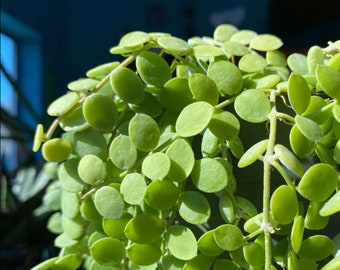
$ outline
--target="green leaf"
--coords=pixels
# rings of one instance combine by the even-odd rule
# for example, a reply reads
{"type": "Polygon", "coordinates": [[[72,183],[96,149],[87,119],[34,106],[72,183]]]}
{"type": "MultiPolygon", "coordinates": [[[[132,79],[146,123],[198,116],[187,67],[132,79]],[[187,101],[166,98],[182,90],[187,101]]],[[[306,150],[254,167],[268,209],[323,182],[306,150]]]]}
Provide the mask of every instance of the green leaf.
{"type": "Polygon", "coordinates": [[[331,97],[339,101],[340,99],[340,90],[339,92],[340,86],[340,71],[339,71],[335,69],[330,66],[322,65],[318,65],[316,69],[316,75],[318,82],[325,93],[331,97]]]}
{"type": "Polygon", "coordinates": [[[156,152],[158,153],[153,153],[149,155],[143,160],[142,167],[142,171],[144,175],[152,180],[161,180],[165,178],[168,174],[170,170],[171,165],[171,161],[169,157],[165,154],[161,152],[156,152]]]}
{"type": "Polygon", "coordinates": [[[238,64],[240,70],[246,72],[250,73],[261,72],[266,68],[267,64],[267,63],[266,59],[262,56],[257,54],[252,53],[248,53],[244,55],[243,55],[240,60],[238,64]]]}
{"type": "Polygon", "coordinates": [[[256,89],[268,89],[272,88],[277,85],[280,81],[281,80],[280,76],[275,74],[270,74],[272,75],[268,75],[257,80],[256,85],[256,89]]]}
{"type": "Polygon", "coordinates": [[[49,140],[42,145],[42,154],[45,160],[51,162],[59,162],[63,161],[68,158],[72,151],[72,147],[70,143],[66,140],[62,138],[56,138],[49,140]]]}
{"type": "Polygon", "coordinates": [[[73,91],[80,92],[90,91],[94,89],[99,82],[100,81],[89,78],[83,78],[78,80],[70,82],[67,86],[68,89],[73,91]]]}
{"type": "Polygon", "coordinates": [[[249,148],[242,156],[238,163],[238,167],[241,168],[243,168],[250,165],[256,161],[266,150],[268,145],[269,140],[267,139],[258,142],[249,148]]]}
{"type": "Polygon", "coordinates": [[[179,203],[178,210],[181,217],[187,222],[191,224],[201,224],[207,222],[210,217],[211,211],[210,206],[208,201],[201,193],[193,191],[187,191],[182,194],[179,203]]]}
{"type": "Polygon", "coordinates": [[[294,189],[290,187],[285,185],[281,185],[274,191],[271,197],[270,201],[270,205],[271,211],[273,218],[281,224],[290,224],[294,219],[298,212],[298,201],[296,193],[294,189]]]}
{"type": "Polygon", "coordinates": [[[249,46],[253,49],[255,50],[264,51],[270,51],[279,49],[283,44],[282,40],[276,36],[269,34],[261,34],[252,39],[249,46]]]}
{"type": "Polygon", "coordinates": [[[156,244],[137,244],[135,243],[128,247],[127,252],[128,258],[134,263],[141,266],[145,266],[153,264],[157,262],[161,257],[162,253],[160,247],[156,244]]]}
{"type": "Polygon", "coordinates": [[[185,180],[190,174],[194,166],[195,160],[193,151],[190,144],[184,139],[178,139],[172,143],[169,147],[166,152],[171,161],[171,165],[170,170],[168,175],[169,179],[178,182],[185,180]]]}
{"type": "Polygon", "coordinates": [[[249,242],[243,246],[243,251],[245,259],[249,265],[256,266],[263,266],[265,263],[265,257],[264,248],[259,244],[255,242],[249,242]]]}
{"type": "Polygon", "coordinates": [[[302,134],[309,140],[315,143],[322,141],[323,137],[323,133],[321,129],[317,123],[305,117],[298,115],[296,115],[295,119],[296,125],[302,134]]]}
{"type": "Polygon", "coordinates": [[[249,45],[252,39],[256,37],[257,35],[257,33],[251,30],[238,30],[240,31],[236,32],[231,36],[230,41],[232,41],[237,42],[243,45],[249,45]]]}
{"type": "Polygon", "coordinates": [[[145,93],[144,86],[141,80],[135,72],[128,68],[124,67],[118,67],[111,73],[110,80],[111,85],[115,93],[124,101],[128,103],[137,104],[141,102],[144,98],[145,93]]]}
{"type": "Polygon", "coordinates": [[[291,244],[294,251],[294,252],[298,253],[300,249],[303,238],[304,230],[304,220],[303,216],[299,215],[300,216],[295,217],[291,232],[291,244]]]}
{"type": "Polygon", "coordinates": [[[124,209],[124,201],[120,192],[115,189],[115,188],[108,186],[103,186],[96,191],[94,195],[94,203],[98,211],[104,218],[113,219],[117,219],[121,217],[123,213],[124,209]]]}
{"type": "Polygon", "coordinates": [[[123,213],[123,215],[118,219],[111,219],[103,218],[102,221],[102,226],[104,231],[106,235],[114,238],[119,239],[125,238],[124,230],[128,222],[132,219],[132,215],[128,213],[123,213]]]}
{"type": "Polygon", "coordinates": [[[147,84],[153,85],[155,86],[162,87],[167,81],[171,79],[171,73],[170,68],[164,58],[157,54],[149,51],[145,51],[137,56],[136,61],[136,67],[139,74],[143,81],[147,84]]]}
{"type": "Polygon", "coordinates": [[[67,113],[65,117],[62,118],[60,122],[60,126],[64,131],[69,132],[75,132],[84,130],[90,127],[89,123],[85,120],[83,112],[83,108],[82,106],[78,106],[78,107],[71,111],[67,113]]]}
{"type": "Polygon", "coordinates": [[[224,193],[226,194],[222,194],[219,199],[219,211],[222,217],[226,223],[233,223],[233,222],[235,219],[235,210],[233,202],[229,195],[230,194],[224,193]]]}
{"type": "Polygon", "coordinates": [[[83,105],[83,114],[85,119],[89,124],[92,127],[98,130],[103,131],[110,131],[114,127],[118,120],[118,111],[115,103],[112,98],[103,94],[95,93],[87,97],[83,105]]]}
{"type": "Polygon", "coordinates": [[[61,197],[61,210],[64,216],[71,219],[75,218],[79,213],[80,207],[80,199],[78,194],[74,193],[64,190],[62,190],[61,197]]]}
{"type": "Polygon", "coordinates": [[[244,90],[240,95],[237,96],[234,105],[237,114],[244,120],[253,123],[258,123],[263,122],[268,120],[268,115],[271,109],[270,101],[265,93],[256,89],[244,90]]]}
{"type": "Polygon", "coordinates": [[[47,109],[47,113],[51,116],[59,116],[64,114],[77,104],[80,99],[80,95],[76,92],[68,92],[57,99],[50,104],[47,109]]]}
{"type": "Polygon", "coordinates": [[[209,130],[216,136],[221,139],[229,141],[235,139],[237,136],[239,132],[240,128],[240,124],[238,119],[231,113],[227,111],[221,110],[215,110],[212,116],[208,126],[209,130]]]}
{"type": "Polygon", "coordinates": [[[163,36],[159,38],[158,39],[158,43],[160,47],[171,54],[178,55],[185,55],[190,54],[192,53],[192,49],[188,44],[187,42],[182,39],[176,37],[170,36],[163,36]]]}
{"type": "Polygon", "coordinates": [[[218,56],[223,55],[223,53],[221,49],[212,45],[204,44],[202,45],[198,45],[193,47],[195,57],[199,58],[202,57],[214,57],[218,56]]]}
{"type": "Polygon", "coordinates": [[[293,151],[298,157],[302,158],[306,158],[308,157],[314,152],[316,145],[314,142],[305,137],[296,124],[291,128],[291,129],[289,137],[291,147],[293,151]]]}
{"type": "Polygon", "coordinates": [[[179,115],[176,122],[176,131],[180,136],[185,137],[189,137],[194,136],[202,132],[206,127],[209,123],[212,115],[213,115],[213,108],[208,102],[201,101],[190,104],[183,109],[179,115]]]}
{"type": "Polygon", "coordinates": [[[330,255],[332,251],[335,246],[333,242],[329,237],[322,235],[314,235],[302,241],[300,250],[298,254],[300,257],[309,261],[318,261],[326,258],[330,255]]]}
{"type": "Polygon", "coordinates": [[[136,147],[132,141],[129,136],[123,135],[121,134],[114,138],[109,148],[109,155],[111,160],[115,166],[122,170],[126,170],[132,168],[135,163],[136,163],[137,159],[137,151],[136,147]]]}
{"type": "Polygon", "coordinates": [[[95,156],[96,155],[89,154],[81,158],[78,165],[78,173],[81,179],[86,183],[90,185],[95,185],[100,183],[104,181],[106,174],[106,167],[104,163],[99,157],[95,156]]]}
{"type": "Polygon", "coordinates": [[[226,270],[224,269],[233,270],[237,270],[241,269],[237,264],[236,262],[226,259],[217,259],[214,264],[214,270],[226,270]]]}
{"type": "Polygon", "coordinates": [[[303,114],[306,110],[310,102],[311,96],[311,92],[309,88],[308,84],[304,78],[300,75],[296,74],[291,74],[288,81],[288,88],[287,90],[290,103],[297,114],[303,114]]]}
{"type": "Polygon", "coordinates": [[[340,191],[337,191],[335,194],[326,201],[320,210],[319,213],[321,216],[329,216],[335,213],[340,212],[340,191]]]}
{"type": "Polygon", "coordinates": [[[227,41],[223,43],[223,50],[227,55],[232,56],[242,56],[248,53],[249,53],[249,51],[247,47],[237,42],[233,41],[227,41]]]}
{"type": "Polygon", "coordinates": [[[242,85],[242,75],[240,70],[235,65],[227,61],[222,60],[218,61],[215,61],[210,64],[207,71],[207,75],[216,83],[218,91],[222,94],[231,95],[237,94],[241,91],[242,85]]]}
{"type": "Polygon", "coordinates": [[[131,140],[135,145],[138,149],[146,152],[150,151],[156,147],[158,143],[160,135],[160,131],[157,122],[151,117],[147,115],[143,114],[137,114],[130,120],[129,127],[129,136],[131,140]]]}
{"type": "Polygon", "coordinates": [[[127,238],[132,241],[139,244],[146,244],[154,242],[160,237],[164,230],[163,221],[156,216],[149,214],[139,214],[130,220],[127,224],[124,231],[127,238]]]}
{"type": "Polygon", "coordinates": [[[277,143],[274,147],[274,151],[276,156],[285,167],[296,175],[300,177],[302,177],[304,173],[304,170],[302,166],[300,161],[297,158],[288,148],[283,145],[277,143]]]}
{"type": "Polygon", "coordinates": [[[210,158],[203,158],[196,161],[193,170],[191,174],[192,180],[195,186],[200,190],[204,192],[211,193],[219,191],[226,187],[228,182],[228,174],[226,170],[222,164],[218,161],[214,159],[210,158]]]}
{"type": "Polygon", "coordinates": [[[231,251],[235,250],[239,248],[243,245],[243,236],[241,231],[237,226],[229,224],[225,224],[217,227],[213,232],[215,241],[220,248],[224,250],[231,251]]]}
{"type": "Polygon", "coordinates": [[[89,77],[99,77],[107,75],[109,73],[117,67],[118,67],[120,63],[117,61],[113,62],[111,62],[99,65],[93,68],[92,68],[86,72],[86,76],[89,77]]]}
{"type": "Polygon", "coordinates": [[[337,185],[339,173],[335,168],[330,165],[322,163],[319,163],[312,166],[306,171],[301,180],[296,190],[305,198],[311,201],[324,201],[328,199],[334,191],[337,185]]]}
{"type": "Polygon", "coordinates": [[[78,239],[84,235],[85,231],[85,226],[82,219],[80,215],[78,215],[78,216],[72,219],[70,219],[64,216],[62,216],[62,220],[61,218],[62,224],[63,232],[69,237],[72,239],[78,239]]]}
{"type": "Polygon", "coordinates": [[[214,234],[213,230],[210,230],[203,234],[198,240],[198,247],[199,251],[206,255],[211,256],[216,256],[220,255],[223,251],[217,244],[214,238],[214,234]]]}
{"type": "Polygon", "coordinates": [[[329,216],[320,216],[319,212],[324,203],[324,202],[311,201],[308,206],[307,211],[305,217],[305,228],[311,230],[321,230],[325,228],[328,224],[329,220],[329,216]]]}
{"type": "Polygon", "coordinates": [[[118,44],[122,47],[132,49],[139,48],[149,41],[151,39],[150,35],[142,31],[135,31],[128,33],[123,36],[118,44]]]}
{"type": "Polygon", "coordinates": [[[197,73],[193,73],[189,78],[189,86],[192,93],[195,99],[199,101],[203,101],[207,102],[212,105],[217,105],[219,98],[219,93],[216,85],[214,81],[206,75],[205,74],[197,73]]]}
{"type": "Polygon", "coordinates": [[[55,263],[53,268],[56,269],[76,269],[80,267],[82,263],[82,259],[80,255],[78,254],[68,254],[59,258],[55,263]]]}
{"type": "Polygon", "coordinates": [[[36,127],[33,143],[32,151],[35,152],[37,152],[40,148],[40,147],[44,140],[44,129],[42,124],[38,124],[36,127]]]}
{"type": "Polygon", "coordinates": [[[179,198],[180,194],[179,188],[172,182],[168,180],[156,180],[149,184],[146,190],[145,195],[145,200],[148,205],[155,209],[161,210],[165,210],[169,209],[174,206],[177,202],[179,198]]]}
{"type": "Polygon", "coordinates": [[[234,34],[238,32],[238,29],[234,26],[230,24],[221,24],[215,28],[213,35],[214,39],[220,42],[224,42],[230,40],[230,39],[234,34]]]}
{"type": "Polygon", "coordinates": [[[301,75],[305,75],[308,74],[308,70],[307,59],[306,55],[298,53],[294,53],[290,55],[289,55],[287,59],[287,62],[289,67],[292,71],[293,73],[301,75]]]}
{"type": "Polygon", "coordinates": [[[144,100],[137,104],[129,104],[130,109],[136,113],[149,115],[150,116],[154,118],[155,117],[159,116],[162,112],[162,107],[158,99],[153,95],[147,92],[145,92],[144,100]]]}
{"type": "Polygon", "coordinates": [[[193,97],[189,86],[188,79],[180,77],[175,77],[167,82],[164,86],[159,95],[161,106],[169,112],[174,113],[180,113],[185,106],[189,105],[193,101],[193,97]]]}
{"type": "Polygon", "coordinates": [[[318,46],[313,46],[309,48],[307,55],[307,59],[308,73],[314,75],[318,65],[324,65],[325,56],[322,49],[318,46]]]}
{"type": "Polygon", "coordinates": [[[77,158],[72,158],[67,160],[60,164],[58,171],[58,178],[63,188],[64,189],[70,192],[72,192],[76,193],[82,191],[84,187],[84,183],[80,178],[80,177],[78,173],[78,169],[79,159],[77,158]]]}
{"type": "Polygon", "coordinates": [[[142,201],[144,199],[144,195],[146,190],[146,182],[144,178],[141,174],[137,173],[130,173],[125,176],[120,186],[120,191],[124,199],[124,201],[132,205],[139,205],[142,201]]]}
{"type": "Polygon", "coordinates": [[[287,64],[287,62],[286,55],[282,52],[278,50],[274,50],[272,51],[267,51],[266,54],[266,58],[268,65],[275,67],[279,67],[286,68],[287,64]]]}
{"type": "Polygon", "coordinates": [[[91,255],[95,261],[102,265],[107,265],[105,266],[113,265],[118,263],[124,258],[126,253],[124,244],[120,241],[116,239],[114,239],[110,237],[106,237],[98,240],[90,247],[90,251],[91,255]]]}
{"type": "Polygon", "coordinates": [[[180,225],[173,225],[168,228],[167,233],[167,237],[168,247],[172,255],[178,259],[183,260],[189,260],[193,258],[197,255],[197,242],[195,236],[192,231],[188,228],[184,226],[180,225]]]}

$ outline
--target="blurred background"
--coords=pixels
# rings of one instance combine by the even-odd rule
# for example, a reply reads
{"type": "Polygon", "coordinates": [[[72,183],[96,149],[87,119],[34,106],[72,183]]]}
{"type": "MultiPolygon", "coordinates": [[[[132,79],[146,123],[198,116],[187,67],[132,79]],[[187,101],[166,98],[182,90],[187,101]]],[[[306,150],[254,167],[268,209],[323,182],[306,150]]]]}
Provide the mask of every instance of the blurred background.
{"type": "Polygon", "coordinates": [[[284,43],[283,50],[288,54],[293,51],[305,52],[312,45],[326,46],[327,42],[340,39],[340,0],[334,0],[294,0],[224,0],[174,0],[170,1],[144,0],[127,0],[123,1],[101,0],[61,0],[57,1],[45,0],[1,0],[1,266],[5,269],[28,269],[31,265],[48,257],[56,251],[52,248],[53,238],[45,228],[49,213],[39,208],[44,188],[48,182],[49,176],[41,173],[42,160],[39,154],[32,154],[31,147],[35,129],[38,122],[46,125],[50,121],[45,112],[49,103],[65,92],[67,83],[84,76],[87,70],[99,64],[116,60],[114,55],[109,54],[109,49],[114,46],[125,33],[135,30],[150,32],[168,32],[175,36],[185,39],[194,36],[212,36],[215,26],[224,23],[230,23],[241,29],[250,29],[260,33],[271,33],[280,37],[284,43]]]}

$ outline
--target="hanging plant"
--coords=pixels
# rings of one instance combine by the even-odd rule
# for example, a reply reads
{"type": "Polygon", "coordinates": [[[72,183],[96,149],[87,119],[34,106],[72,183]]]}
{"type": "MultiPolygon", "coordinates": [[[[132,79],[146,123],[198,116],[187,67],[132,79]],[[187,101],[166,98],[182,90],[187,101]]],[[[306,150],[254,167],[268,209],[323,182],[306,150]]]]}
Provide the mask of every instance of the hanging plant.
{"type": "Polygon", "coordinates": [[[57,118],[45,133],[43,125],[38,125],[33,148],[38,151],[42,143],[42,154],[48,162],[58,163],[57,177],[45,194],[45,203],[60,206],[49,222],[49,229],[56,233],[55,245],[61,249],[59,256],[41,263],[33,269],[78,269],[81,265],[87,269],[284,269],[315,269],[322,264],[324,270],[335,269],[339,264],[339,236],[327,235],[327,225],[340,209],[339,184],[340,143],[340,42],[335,42],[324,48],[312,46],[306,56],[295,52],[287,57],[279,50],[283,44],[280,38],[273,35],[238,29],[231,25],[223,24],[216,28],[212,37],[194,37],[186,41],[165,33],[147,33],[140,31],[129,32],[109,51],[115,55],[120,55],[122,60],[97,66],[86,72],[86,77],[69,83],[67,93],[53,102],[47,109],[48,114],[57,118]],[[253,201],[250,193],[243,195],[250,176],[258,182],[250,188],[261,193],[260,203],[253,201]],[[61,128],[63,132],[60,138],[53,137],[57,128],[61,128]]]}

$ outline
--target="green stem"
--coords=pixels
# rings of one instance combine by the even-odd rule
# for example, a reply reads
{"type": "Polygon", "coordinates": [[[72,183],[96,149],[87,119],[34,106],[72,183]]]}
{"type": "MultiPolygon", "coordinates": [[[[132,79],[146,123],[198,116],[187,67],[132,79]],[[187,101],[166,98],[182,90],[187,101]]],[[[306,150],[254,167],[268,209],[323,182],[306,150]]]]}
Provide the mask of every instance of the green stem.
{"type": "Polygon", "coordinates": [[[224,107],[229,105],[233,103],[235,101],[236,97],[237,96],[235,96],[231,98],[223,101],[223,102],[220,103],[215,106],[215,109],[220,109],[224,108],[224,107]]]}
{"type": "Polygon", "coordinates": [[[273,161],[271,164],[281,175],[284,179],[287,185],[293,188],[294,189],[295,189],[295,185],[294,185],[292,180],[291,178],[281,165],[276,161],[273,161]]]}
{"type": "Polygon", "coordinates": [[[273,89],[270,93],[270,100],[272,104],[272,109],[268,116],[270,128],[269,133],[269,139],[266,153],[263,160],[264,165],[263,184],[263,216],[262,229],[264,233],[265,239],[265,270],[270,270],[271,268],[272,254],[271,245],[271,234],[274,230],[270,220],[270,195],[271,173],[271,161],[274,155],[274,147],[276,138],[277,126],[277,122],[276,99],[277,92],[273,89]]]}

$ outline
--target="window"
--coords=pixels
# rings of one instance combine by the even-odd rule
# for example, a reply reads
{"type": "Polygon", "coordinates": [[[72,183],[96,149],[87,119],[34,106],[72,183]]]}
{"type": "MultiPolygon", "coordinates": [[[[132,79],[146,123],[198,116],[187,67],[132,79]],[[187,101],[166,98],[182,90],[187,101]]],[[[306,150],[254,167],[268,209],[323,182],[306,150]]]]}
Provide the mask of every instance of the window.
{"type": "Polygon", "coordinates": [[[1,168],[5,170],[12,170],[22,163],[26,163],[31,156],[31,147],[33,139],[33,134],[37,123],[41,122],[40,117],[43,107],[42,82],[42,60],[41,39],[39,34],[23,23],[1,10],[1,113],[1,168]],[[8,77],[14,81],[15,88],[8,78],[8,77]]]}
{"type": "MultiPolygon", "coordinates": [[[[17,45],[15,41],[10,37],[2,33],[1,34],[1,66],[2,64],[1,73],[1,108],[7,113],[12,116],[17,116],[17,96],[11,84],[5,75],[4,70],[15,80],[17,79],[17,45]]],[[[4,125],[3,121],[6,121],[6,117],[2,110],[1,115],[2,120],[1,123],[1,150],[2,166],[6,169],[10,170],[17,166],[17,156],[18,155],[14,154],[18,152],[17,145],[14,141],[10,139],[11,133],[8,126],[4,125]]]]}

